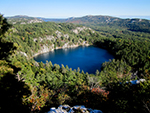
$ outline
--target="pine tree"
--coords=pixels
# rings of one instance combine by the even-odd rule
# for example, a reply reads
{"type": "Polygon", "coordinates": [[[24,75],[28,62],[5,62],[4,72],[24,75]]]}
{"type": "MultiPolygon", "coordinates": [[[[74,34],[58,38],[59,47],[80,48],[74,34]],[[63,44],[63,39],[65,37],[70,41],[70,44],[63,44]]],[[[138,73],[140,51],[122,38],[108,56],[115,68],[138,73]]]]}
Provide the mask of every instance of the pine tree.
{"type": "Polygon", "coordinates": [[[7,42],[5,39],[5,34],[7,31],[7,30],[12,26],[8,24],[6,19],[1,15],[0,16],[0,101],[0,112],[4,112],[11,113],[21,112],[22,110],[27,112],[30,110],[26,106],[22,104],[22,99],[24,94],[24,96],[29,96],[30,92],[28,89],[28,87],[24,82],[20,81],[19,82],[16,76],[19,69],[15,65],[11,64],[11,61],[9,60],[9,56],[13,54],[16,48],[12,42],[7,42]]]}

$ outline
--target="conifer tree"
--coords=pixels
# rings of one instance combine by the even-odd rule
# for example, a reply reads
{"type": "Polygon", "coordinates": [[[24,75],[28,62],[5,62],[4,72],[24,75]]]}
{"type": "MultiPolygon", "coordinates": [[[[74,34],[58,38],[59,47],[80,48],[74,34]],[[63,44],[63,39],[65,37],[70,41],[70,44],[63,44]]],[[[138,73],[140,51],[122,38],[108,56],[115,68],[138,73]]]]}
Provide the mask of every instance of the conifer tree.
{"type": "Polygon", "coordinates": [[[12,64],[10,60],[9,61],[9,56],[13,54],[16,48],[12,42],[9,42],[5,40],[5,34],[11,26],[11,25],[8,24],[6,19],[2,16],[4,15],[0,15],[0,112],[14,113],[21,112],[22,110],[27,112],[30,110],[26,106],[22,104],[22,100],[24,94],[24,96],[28,96],[29,93],[30,95],[30,90],[29,92],[28,87],[24,82],[18,80],[16,76],[18,71],[19,71],[19,68],[12,64]]]}

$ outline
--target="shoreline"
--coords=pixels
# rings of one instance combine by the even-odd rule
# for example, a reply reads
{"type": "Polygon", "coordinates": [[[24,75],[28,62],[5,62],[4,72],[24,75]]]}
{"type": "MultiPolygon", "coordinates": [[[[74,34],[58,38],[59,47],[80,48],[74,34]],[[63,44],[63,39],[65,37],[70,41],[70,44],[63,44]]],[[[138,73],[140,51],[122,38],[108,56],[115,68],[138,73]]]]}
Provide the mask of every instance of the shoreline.
{"type": "Polygon", "coordinates": [[[58,49],[62,49],[71,48],[75,48],[81,46],[91,46],[91,44],[86,44],[80,45],[76,44],[78,45],[73,45],[65,47],[58,47],[54,48],[51,50],[46,51],[44,52],[36,53],[32,56],[28,59],[31,59],[41,54],[47,53],[58,49]]]}

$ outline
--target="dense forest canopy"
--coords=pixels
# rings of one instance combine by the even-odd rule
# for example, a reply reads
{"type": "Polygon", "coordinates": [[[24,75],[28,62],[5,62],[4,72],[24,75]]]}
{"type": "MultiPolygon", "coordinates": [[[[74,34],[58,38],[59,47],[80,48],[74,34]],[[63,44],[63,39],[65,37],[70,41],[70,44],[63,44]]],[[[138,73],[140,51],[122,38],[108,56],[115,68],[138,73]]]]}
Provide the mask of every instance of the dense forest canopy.
{"type": "Polygon", "coordinates": [[[5,20],[1,14],[0,19],[0,59],[0,87],[2,92],[1,97],[5,98],[8,94],[13,103],[18,103],[11,107],[13,109],[4,109],[7,105],[3,100],[0,104],[0,111],[4,110],[6,112],[20,112],[17,106],[29,112],[43,112],[48,111],[51,106],[57,106],[61,104],[77,105],[84,105],[91,108],[100,109],[104,112],[129,112],[133,113],[138,112],[149,112],[150,106],[149,100],[150,86],[150,38],[150,25],[148,20],[132,19],[123,19],[106,16],[86,16],[81,18],[69,19],[62,22],[69,22],[67,23],[59,23],[38,21],[33,18],[25,17],[8,18],[8,22],[12,23],[12,27],[8,24],[6,18],[5,20]],[[93,74],[89,74],[80,70],[80,68],[73,70],[69,67],[64,65],[60,66],[51,62],[43,63],[38,63],[32,58],[36,55],[59,48],[72,47],[87,44],[94,45],[105,49],[115,56],[115,59],[108,62],[103,62],[101,72],[97,71],[93,74]],[[144,78],[145,82],[135,85],[133,85],[128,81],[141,79],[144,78]],[[10,22],[10,19],[16,22],[17,23],[10,22]],[[12,92],[13,87],[16,89],[12,92]],[[13,96],[17,94],[17,98],[13,96]]]}

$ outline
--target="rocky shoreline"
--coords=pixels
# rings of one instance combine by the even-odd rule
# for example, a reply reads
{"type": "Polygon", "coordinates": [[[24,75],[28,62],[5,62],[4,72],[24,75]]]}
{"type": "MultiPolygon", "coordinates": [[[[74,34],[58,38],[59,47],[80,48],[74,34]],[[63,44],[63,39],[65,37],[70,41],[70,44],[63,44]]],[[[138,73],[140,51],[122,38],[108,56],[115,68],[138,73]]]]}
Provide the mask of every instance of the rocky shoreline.
{"type": "Polygon", "coordinates": [[[90,44],[86,43],[84,43],[80,45],[76,44],[78,45],[73,44],[75,45],[65,45],[61,47],[56,47],[55,49],[53,44],[51,47],[48,47],[44,45],[42,49],[40,50],[39,51],[39,52],[34,54],[34,55],[31,56],[31,58],[35,57],[41,54],[45,53],[59,49],[71,48],[75,48],[81,46],[90,46],[90,44]]]}

